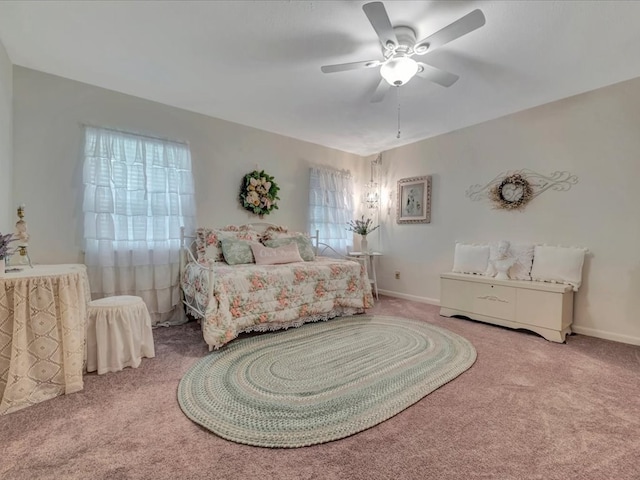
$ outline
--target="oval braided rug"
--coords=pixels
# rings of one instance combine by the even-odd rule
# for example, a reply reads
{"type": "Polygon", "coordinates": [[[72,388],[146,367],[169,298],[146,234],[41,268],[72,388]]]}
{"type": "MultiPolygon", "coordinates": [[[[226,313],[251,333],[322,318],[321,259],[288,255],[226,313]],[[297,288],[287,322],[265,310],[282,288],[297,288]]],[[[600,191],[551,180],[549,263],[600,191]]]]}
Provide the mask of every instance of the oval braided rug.
{"type": "Polygon", "coordinates": [[[264,334],[235,341],[202,359],[185,374],[178,387],[178,400],[183,411],[190,419],[226,439],[243,444],[266,447],[300,447],[336,440],[364,430],[392,417],[468,369],[475,361],[476,351],[469,341],[454,333],[420,321],[394,317],[364,316],[346,317],[279,332],[264,334]]]}

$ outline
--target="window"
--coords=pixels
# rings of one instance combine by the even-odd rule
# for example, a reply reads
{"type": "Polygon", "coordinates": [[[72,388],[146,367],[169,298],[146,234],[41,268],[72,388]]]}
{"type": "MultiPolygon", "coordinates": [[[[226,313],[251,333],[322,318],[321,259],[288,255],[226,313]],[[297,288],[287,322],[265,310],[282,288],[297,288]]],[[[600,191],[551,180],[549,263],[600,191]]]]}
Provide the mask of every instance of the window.
{"type": "Polygon", "coordinates": [[[351,244],[352,235],[347,231],[347,222],[353,219],[354,210],[353,205],[353,178],[349,172],[323,168],[311,168],[310,175],[309,216],[309,228],[312,235],[317,229],[319,233],[319,241],[327,244],[341,254],[347,254],[347,246],[351,244]]]}
{"type": "Polygon", "coordinates": [[[180,303],[179,281],[180,227],[185,226],[189,232],[195,228],[195,208],[190,153],[187,144],[159,139],[102,128],[86,127],[83,171],[84,191],[83,208],[84,218],[85,261],[87,265],[94,298],[127,294],[141,296],[147,304],[154,323],[163,322],[170,318],[176,305],[180,303]]]}

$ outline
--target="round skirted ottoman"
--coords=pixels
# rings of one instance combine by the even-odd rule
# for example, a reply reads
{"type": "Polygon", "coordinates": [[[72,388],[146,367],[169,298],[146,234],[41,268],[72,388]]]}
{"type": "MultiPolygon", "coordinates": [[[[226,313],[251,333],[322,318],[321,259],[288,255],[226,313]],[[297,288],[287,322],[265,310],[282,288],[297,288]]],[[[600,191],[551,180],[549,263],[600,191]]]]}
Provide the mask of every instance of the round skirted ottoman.
{"type": "Polygon", "coordinates": [[[91,301],[88,306],[87,341],[87,372],[96,371],[100,374],[119,371],[126,367],[136,368],[140,365],[142,357],[151,358],[155,356],[154,344],[150,318],[146,305],[140,297],[123,295],[108,297],[97,300],[91,301]]]}

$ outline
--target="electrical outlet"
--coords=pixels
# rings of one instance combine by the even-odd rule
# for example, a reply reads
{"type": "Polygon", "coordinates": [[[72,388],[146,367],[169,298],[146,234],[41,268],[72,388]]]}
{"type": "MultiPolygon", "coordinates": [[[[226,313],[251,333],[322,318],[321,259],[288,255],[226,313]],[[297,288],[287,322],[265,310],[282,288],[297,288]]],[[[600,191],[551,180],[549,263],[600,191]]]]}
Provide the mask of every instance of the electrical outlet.
{"type": "Polygon", "coordinates": [[[395,271],[395,279],[400,279],[400,271],[395,271]]]}

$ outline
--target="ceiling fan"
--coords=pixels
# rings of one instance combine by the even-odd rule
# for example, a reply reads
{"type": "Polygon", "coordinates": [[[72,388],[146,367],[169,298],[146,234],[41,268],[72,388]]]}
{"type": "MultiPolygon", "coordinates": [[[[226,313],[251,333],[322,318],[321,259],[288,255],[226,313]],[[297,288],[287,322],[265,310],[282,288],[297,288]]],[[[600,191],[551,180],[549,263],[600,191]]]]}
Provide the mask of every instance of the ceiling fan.
{"type": "Polygon", "coordinates": [[[381,79],[371,100],[373,102],[381,102],[390,86],[400,87],[417,75],[445,87],[449,87],[459,79],[456,75],[418,61],[414,60],[413,55],[420,56],[477,29],[485,24],[485,18],[481,10],[477,9],[473,11],[435,33],[417,42],[415,31],[407,26],[399,26],[393,27],[382,2],[373,2],[362,5],[364,11],[379,38],[382,48],[383,60],[371,60],[324,66],[320,67],[323,73],[332,73],[363,68],[369,68],[380,67],[381,79]]]}

